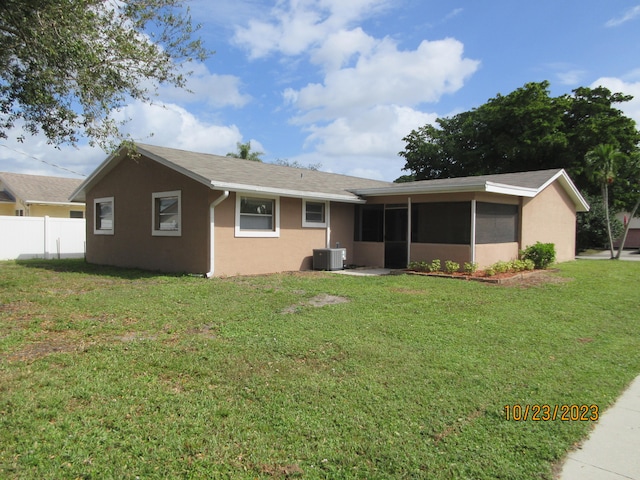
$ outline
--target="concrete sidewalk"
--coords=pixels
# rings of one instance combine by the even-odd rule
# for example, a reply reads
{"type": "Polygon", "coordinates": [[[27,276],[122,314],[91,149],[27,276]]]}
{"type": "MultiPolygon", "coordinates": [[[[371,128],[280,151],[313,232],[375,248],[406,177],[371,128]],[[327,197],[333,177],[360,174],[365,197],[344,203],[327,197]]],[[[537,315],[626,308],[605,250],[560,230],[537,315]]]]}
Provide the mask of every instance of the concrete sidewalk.
{"type": "MultiPolygon", "coordinates": [[[[576,259],[599,260],[606,259],[610,259],[611,255],[609,250],[604,250],[599,252],[588,254],[581,254],[576,256],[576,259]]],[[[638,249],[631,250],[623,250],[621,253],[620,260],[635,261],[640,261],[640,254],[638,249]]],[[[616,251],[617,254],[617,248],[616,251]]]]}
{"type": "Polygon", "coordinates": [[[631,384],[614,405],[606,411],[602,412],[599,420],[588,439],[576,450],[567,455],[558,480],[640,480],[640,375],[631,384]]]}

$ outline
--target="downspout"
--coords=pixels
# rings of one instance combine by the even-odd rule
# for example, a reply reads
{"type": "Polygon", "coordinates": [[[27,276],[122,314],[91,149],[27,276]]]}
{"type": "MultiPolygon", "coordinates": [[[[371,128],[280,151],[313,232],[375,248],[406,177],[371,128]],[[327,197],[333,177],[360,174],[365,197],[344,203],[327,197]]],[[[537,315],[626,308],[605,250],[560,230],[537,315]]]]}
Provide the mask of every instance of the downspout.
{"type": "Polygon", "coordinates": [[[214,274],[215,259],[214,254],[215,247],[214,234],[215,226],[214,219],[214,215],[215,207],[217,206],[229,197],[229,192],[230,191],[226,190],[210,204],[210,270],[205,274],[206,278],[212,278],[214,274]]]}
{"type": "Polygon", "coordinates": [[[471,202],[471,246],[470,244],[471,250],[471,254],[470,263],[474,264],[476,261],[476,201],[474,198],[471,202]]]}

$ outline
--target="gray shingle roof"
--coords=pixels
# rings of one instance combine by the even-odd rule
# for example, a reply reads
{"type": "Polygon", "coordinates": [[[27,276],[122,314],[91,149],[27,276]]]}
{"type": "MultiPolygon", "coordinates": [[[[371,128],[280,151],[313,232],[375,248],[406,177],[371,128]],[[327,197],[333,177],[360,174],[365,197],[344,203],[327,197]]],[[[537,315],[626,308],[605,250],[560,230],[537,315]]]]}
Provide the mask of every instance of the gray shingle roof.
{"type": "Polygon", "coordinates": [[[50,203],[70,203],[69,197],[82,182],[82,179],[21,174],[14,173],[0,172],[0,180],[11,195],[25,202],[50,203]]]}
{"type": "Polygon", "coordinates": [[[142,144],[136,144],[141,154],[152,154],[159,161],[165,160],[211,183],[213,187],[226,188],[230,186],[251,191],[279,191],[310,196],[319,195],[333,195],[357,198],[351,191],[355,188],[391,187],[392,183],[356,177],[259,162],[209,154],[198,153],[142,144]]]}
{"type": "MultiPolygon", "coordinates": [[[[521,196],[534,196],[551,182],[559,180],[580,211],[589,208],[564,170],[560,169],[422,181],[399,184],[356,177],[245,160],[229,157],[188,151],[143,144],[137,144],[139,153],[214,189],[231,191],[264,193],[305,198],[332,199],[349,202],[363,201],[362,197],[381,195],[433,193],[466,191],[489,192],[521,196]]],[[[83,200],[86,192],[124,158],[120,151],[109,157],[74,193],[76,199],[83,200]]]]}

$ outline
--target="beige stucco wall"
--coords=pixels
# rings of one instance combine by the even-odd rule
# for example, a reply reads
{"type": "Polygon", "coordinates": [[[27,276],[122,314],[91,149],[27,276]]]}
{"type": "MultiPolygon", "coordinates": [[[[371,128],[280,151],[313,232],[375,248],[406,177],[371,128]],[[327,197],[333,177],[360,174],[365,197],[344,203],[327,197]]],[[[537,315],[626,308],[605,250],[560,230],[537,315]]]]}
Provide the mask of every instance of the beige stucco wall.
{"type": "MultiPolygon", "coordinates": [[[[326,228],[302,228],[302,199],[280,197],[280,236],[276,238],[250,237],[235,237],[235,220],[236,194],[232,192],[229,197],[215,208],[214,219],[215,228],[214,233],[215,242],[214,251],[214,276],[223,276],[270,273],[287,271],[308,270],[312,269],[313,248],[326,248],[326,228]]],[[[333,220],[333,210],[331,216],[333,220]]]]}
{"type": "Polygon", "coordinates": [[[354,225],[355,205],[349,204],[331,202],[330,207],[331,224],[329,248],[335,248],[338,242],[341,248],[346,248],[347,256],[346,264],[354,264],[354,225]]]}
{"type": "Polygon", "coordinates": [[[134,160],[125,159],[87,194],[87,261],[93,263],[174,272],[204,273],[208,271],[209,260],[209,208],[208,201],[210,189],[155,162],[139,157],[134,160]],[[182,237],[152,237],[152,192],[182,190],[182,237]],[[114,197],[114,235],[94,235],[94,198],[114,197]]]}
{"type": "Polygon", "coordinates": [[[490,266],[499,261],[510,261],[518,258],[519,246],[518,242],[508,242],[510,243],[488,244],[480,244],[476,245],[476,256],[475,261],[480,269],[490,266]]]}
{"type": "Polygon", "coordinates": [[[432,260],[439,259],[443,268],[447,259],[458,263],[462,266],[465,262],[469,262],[471,258],[471,249],[469,245],[428,244],[416,243],[412,243],[410,251],[410,261],[425,262],[430,263],[432,260]]]}
{"type": "Polygon", "coordinates": [[[384,242],[354,242],[354,250],[353,263],[358,266],[379,267],[384,267],[384,242]]]}
{"type": "Polygon", "coordinates": [[[523,198],[521,226],[521,245],[522,249],[539,241],[543,243],[554,243],[556,251],[556,261],[561,262],[575,259],[576,212],[575,205],[558,182],[554,182],[533,198],[523,198]]]}

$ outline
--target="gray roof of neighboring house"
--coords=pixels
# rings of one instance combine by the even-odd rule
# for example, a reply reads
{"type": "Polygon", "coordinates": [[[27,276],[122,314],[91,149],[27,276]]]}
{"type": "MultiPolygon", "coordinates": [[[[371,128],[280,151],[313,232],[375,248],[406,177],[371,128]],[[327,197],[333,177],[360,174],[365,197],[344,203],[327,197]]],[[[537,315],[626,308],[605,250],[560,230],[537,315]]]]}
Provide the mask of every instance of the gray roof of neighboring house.
{"type": "MultiPolygon", "coordinates": [[[[136,143],[137,152],[216,190],[229,190],[243,192],[266,193],[287,196],[355,202],[362,200],[350,190],[358,188],[386,187],[394,184],[388,182],[285,166],[240,159],[231,157],[200,153],[136,143]]],[[[85,182],[75,193],[76,197],[83,198],[85,192],[121,160],[122,156],[116,153],[107,159],[85,182]]]]}
{"type": "MultiPolygon", "coordinates": [[[[271,194],[306,198],[325,199],[349,202],[363,202],[363,197],[399,194],[419,194],[461,192],[490,192],[516,196],[533,197],[552,182],[559,181],[574,202],[578,211],[586,211],[589,207],[563,169],[559,169],[457,178],[419,181],[399,184],[356,177],[264,163],[221,156],[136,143],[138,153],[185,175],[213,189],[271,194]]],[[[124,150],[120,149],[104,161],[94,172],[74,193],[74,198],[84,199],[85,193],[124,158],[124,150]]]]}
{"type": "Polygon", "coordinates": [[[58,204],[79,203],[77,202],[70,202],[69,197],[79,186],[84,180],[78,179],[59,177],[0,172],[0,179],[7,193],[16,200],[18,199],[26,203],[58,204]]]}

